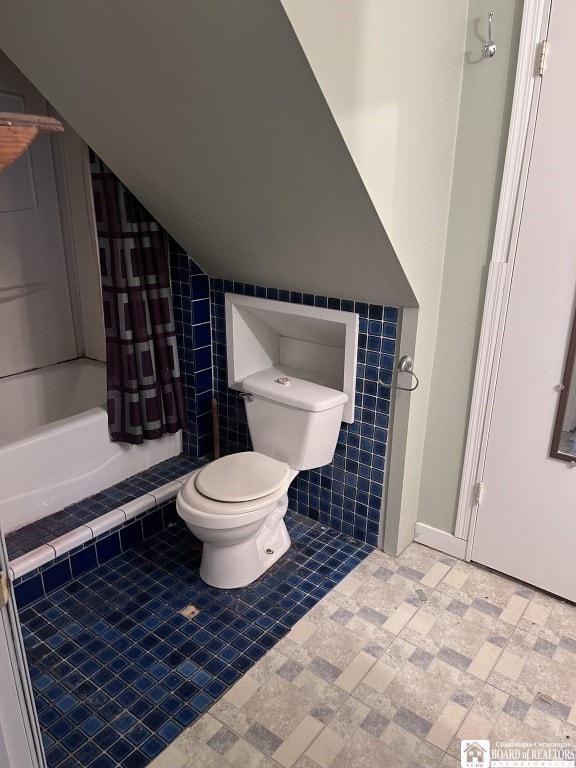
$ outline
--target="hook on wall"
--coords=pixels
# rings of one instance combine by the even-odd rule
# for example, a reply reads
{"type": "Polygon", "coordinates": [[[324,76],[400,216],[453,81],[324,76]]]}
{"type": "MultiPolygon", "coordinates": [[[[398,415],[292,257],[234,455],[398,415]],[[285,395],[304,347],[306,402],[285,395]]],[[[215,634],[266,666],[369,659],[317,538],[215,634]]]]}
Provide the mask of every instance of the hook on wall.
{"type": "Polygon", "coordinates": [[[493,12],[490,10],[488,17],[488,40],[484,37],[480,30],[482,19],[478,18],[472,19],[474,36],[482,43],[482,51],[478,57],[474,59],[472,51],[468,50],[465,54],[465,60],[467,64],[475,65],[480,63],[485,60],[493,58],[496,53],[497,48],[496,44],[492,38],[492,28],[493,12]]]}
{"type": "Polygon", "coordinates": [[[496,52],[496,45],[492,38],[492,25],[493,13],[494,12],[490,11],[488,17],[488,40],[484,43],[483,50],[483,58],[488,59],[492,58],[496,52]]]}

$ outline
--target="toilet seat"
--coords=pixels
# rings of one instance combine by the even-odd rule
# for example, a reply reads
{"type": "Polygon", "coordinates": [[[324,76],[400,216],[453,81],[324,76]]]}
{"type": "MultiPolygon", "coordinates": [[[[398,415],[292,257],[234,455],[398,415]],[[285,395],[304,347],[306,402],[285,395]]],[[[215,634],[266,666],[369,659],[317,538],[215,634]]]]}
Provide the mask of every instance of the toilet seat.
{"type": "MultiPolygon", "coordinates": [[[[222,458],[200,469],[189,477],[179,494],[184,505],[197,512],[212,515],[226,517],[236,516],[252,512],[262,512],[278,502],[287,491],[292,479],[292,474],[288,465],[265,456],[270,461],[281,466],[275,467],[270,475],[261,484],[259,488],[273,487],[270,492],[255,498],[235,501],[222,501],[204,495],[198,488],[197,479],[201,473],[222,460],[222,458]],[[278,483],[278,475],[285,466],[286,469],[282,482],[278,483]]],[[[223,458],[232,459],[238,456],[244,456],[248,454],[238,454],[223,458]]],[[[259,459],[250,460],[255,466],[259,459]]],[[[258,457],[263,456],[256,453],[258,457]]]]}
{"type": "Polygon", "coordinates": [[[290,468],[286,463],[254,451],[233,454],[220,458],[201,468],[196,476],[195,487],[203,496],[216,501],[231,503],[248,502],[275,493],[278,489],[283,488],[289,476],[290,468]]]}

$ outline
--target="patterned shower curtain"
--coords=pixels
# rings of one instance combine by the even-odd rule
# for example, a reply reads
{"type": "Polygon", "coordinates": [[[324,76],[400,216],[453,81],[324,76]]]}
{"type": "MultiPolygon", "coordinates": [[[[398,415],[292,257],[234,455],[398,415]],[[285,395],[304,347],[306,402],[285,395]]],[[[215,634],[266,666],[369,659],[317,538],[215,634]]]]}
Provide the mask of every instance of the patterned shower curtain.
{"type": "Polygon", "coordinates": [[[167,254],[163,231],[146,210],[99,159],[91,152],[91,169],[100,260],[106,341],[107,381],[107,405],[109,429],[111,440],[136,444],[174,432],[186,426],[185,403],[179,367],[167,254]]]}

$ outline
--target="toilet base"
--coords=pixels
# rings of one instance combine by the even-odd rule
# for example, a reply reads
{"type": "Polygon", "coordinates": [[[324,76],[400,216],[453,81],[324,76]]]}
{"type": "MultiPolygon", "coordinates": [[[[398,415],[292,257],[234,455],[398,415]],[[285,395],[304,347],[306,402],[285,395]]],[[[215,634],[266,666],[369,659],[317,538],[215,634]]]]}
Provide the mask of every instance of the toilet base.
{"type": "Polygon", "coordinates": [[[204,543],[199,575],[206,584],[223,589],[231,589],[243,587],[253,582],[269,569],[289,548],[291,543],[284,519],[288,504],[286,495],[280,499],[275,510],[264,518],[263,523],[254,536],[247,540],[227,546],[216,546],[210,543],[204,543]]]}

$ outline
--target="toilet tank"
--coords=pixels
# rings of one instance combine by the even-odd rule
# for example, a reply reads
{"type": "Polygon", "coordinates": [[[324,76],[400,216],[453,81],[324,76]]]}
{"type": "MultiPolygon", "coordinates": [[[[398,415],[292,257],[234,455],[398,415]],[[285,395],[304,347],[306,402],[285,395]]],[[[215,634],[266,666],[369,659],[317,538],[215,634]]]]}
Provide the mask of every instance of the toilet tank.
{"type": "Polygon", "coordinates": [[[252,395],[254,399],[245,398],[245,403],[249,429],[254,450],[287,463],[292,469],[303,470],[324,466],[332,461],[341,425],[344,405],[349,400],[345,393],[289,375],[276,368],[270,368],[247,377],[242,383],[243,391],[252,395]]]}

